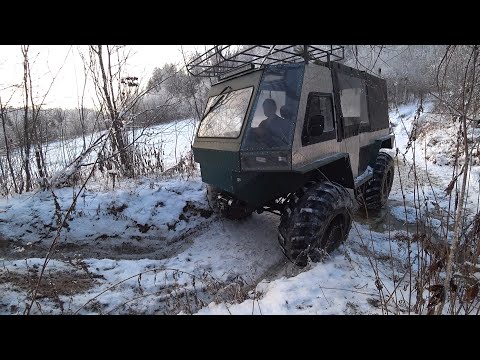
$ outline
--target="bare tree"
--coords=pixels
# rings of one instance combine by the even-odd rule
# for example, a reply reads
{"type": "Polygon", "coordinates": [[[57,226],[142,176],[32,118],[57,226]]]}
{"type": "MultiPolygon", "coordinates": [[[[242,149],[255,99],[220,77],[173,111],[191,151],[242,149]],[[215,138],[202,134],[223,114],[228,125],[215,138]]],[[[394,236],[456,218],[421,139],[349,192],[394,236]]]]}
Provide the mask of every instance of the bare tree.
{"type": "Polygon", "coordinates": [[[384,77],[387,81],[388,94],[390,103],[397,105],[410,102],[423,96],[434,89],[435,81],[435,67],[441,58],[445,46],[431,45],[353,45],[346,46],[344,63],[360,70],[384,77]]]}
{"type": "Polygon", "coordinates": [[[15,174],[12,164],[10,168],[10,175],[14,184],[15,191],[19,193],[32,190],[34,186],[34,179],[37,173],[40,180],[40,184],[42,188],[46,188],[48,181],[47,163],[45,159],[44,148],[45,143],[48,142],[50,132],[46,117],[47,113],[43,111],[42,106],[67,58],[69,51],[62,65],[50,83],[49,87],[39,99],[35,98],[30,59],[30,45],[22,45],[21,48],[23,73],[21,85],[17,87],[22,89],[22,107],[10,110],[8,111],[13,119],[10,133],[15,135],[16,141],[12,141],[8,135],[6,111],[2,104],[2,127],[9,154],[7,161],[11,164],[14,162],[11,155],[13,146],[17,148],[21,162],[20,170],[15,174]],[[36,169],[32,167],[33,163],[36,169]]]}
{"type": "Polygon", "coordinates": [[[89,56],[90,62],[88,66],[93,79],[97,94],[101,103],[105,105],[106,114],[114,130],[111,139],[112,148],[114,152],[118,152],[120,159],[121,171],[124,175],[129,176],[133,175],[132,161],[132,157],[126,146],[128,142],[124,133],[125,111],[135,94],[122,92],[121,87],[122,70],[129,56],[121,53],[122,46],[110,46],[94,45],[89,47],[89,56]]]}
{"type": "Polygon", "coordinates": [[[23,146],[24,156],[23,160],[26,179],[25,185],[25,189],[27,192],[31,190],[32,185],[31,180],[30,155],[31,147],[31,133],[32,125],[30,121],[29,114],[29,97],[30,93],[29,88],[29,65],[28,56],[29,46],[24,44],[21,48],[23,59],[23,76],[24,98],[23,131],[24,129],[23,138],[23,146]]]}
{"type": "Polygon", "coordinates": [[[11,156],[11,140],[8,136],[6,127],[7,117],[6,107],[5,109],[0,96],[0,117],[2,121],[2,128],[4,136],[5,144],[6,155],[10,176],[14,185],[14,189],[15,193],[19,193],[19,190],[16,181],[16,179],[12,163],[11,156]]]}
{"type": "Polygon", "coordinates": [[[448,254],[448,258],[443,289],[443,295],[436,310],[436,314],[442,314],[445,303],[450,295],[452,286],[451,282],[455,264],[455,260],[458,256],[458,247],[463,230],[460,225],[464,223],[464,204],[466,200],[467,185],[469,170],[469,155],[468,130],[469,124],[466,120],[478,117],[478,103],[480,100],[480,93],[478,68],[479,53],[478,45],[472,46],[449,46],[438,68],[438,80],[440,97],[439,98],[440,102],[450,110],[454,116],[459,117],[461,124],[461,130],[460,135],[463,146],[464,163],[462,168],[455,178],[456,179],[462,174],[463,177],[456,210],[453,233],[453,239],[448,254]],[[447,91],[453,88],[459,89],[459,92],[447,91]],[[448,84],[447,74],[450,74],[450,81],[448,84]]]}

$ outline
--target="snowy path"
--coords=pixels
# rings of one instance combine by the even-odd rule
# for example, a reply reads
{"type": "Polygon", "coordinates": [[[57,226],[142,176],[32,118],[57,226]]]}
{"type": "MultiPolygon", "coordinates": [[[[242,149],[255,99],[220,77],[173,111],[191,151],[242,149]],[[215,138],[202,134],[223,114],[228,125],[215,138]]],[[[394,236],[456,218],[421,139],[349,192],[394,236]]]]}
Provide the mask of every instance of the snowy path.
{"type": "MultiPolygon", "coordinates": [[[[376,226],[360,214],[356,214],[356,222],[347,242],[325,264],[316,264],[304,270],[296,268],[285,259],[277,243],[278,216],[267,213],[253,214],[251,218],[238,222],[218,218],[214,215],[204,217],[184,211],[187,199],[196,199],[197,210],[208,207],[201,199],[204,194],[198,179],[192,182],[169,182],[170,193],[176,198],[161,217],[168,223],[184,214],[186,220],[178,221],[175,232],[159,225],[156,236],[145,234],[129,234],[130,240],[118,235],[121,228],[129,229],[129,217],[109,219],[112,214],[104,213],[96,222],[110,221],[110,232],[103,226],[104,238],[96,240],[77,238],[66,243],[62,241],[46,272],[46,282],[56,284],[56,296],[46,284],[41,294],[41,313],[72,313],[113,284],[132,277],[133,278],[106,292],[82,309],[79,313],[138,313],[145,314],[186,312],[220,313],[378,313],[376,290],[373,286],[372,275],[362,249],[362,242],[373,241],[378,242],[377,251],[387,251],[382,242],[387,227],[383,224],[376,226]],[[195,299],[197,305],[188,307],[181,289],[195,299]],[[194,275],[197,280],[196,291],[192,286],[192,277],[183,273],[194,275]],[[167,239],[167,243],[170,253],[165,253],[161,243],[167,239]],[[72,281],[77,282],[78,286],[65,285],[72,281]],[[375,228],[378,232],[370,233],[368,228],[375,228]],[[173,288],[177,292],[164,293],[173,288]]],[[[0,255],[2,262],[0,313],[21,313],[25,307],[26,292],[29,288],[29,278],[23,274],[29,273],[33,284],[50,240],[45,238],[35,245],[30,238],[17,241],[1,241],[0,255]]],[[[157,192],[137,189],[137,202],[144,205],[143,223],[149,221],[158,199],[151,196],[157,192]]],[[[104,199],[114,199],[116,206],[121,205],[128,191],[118,190],[104,199]]],[[[401,222],[389,221],[392,233],[402,227],[401,222]]],[[[112,204],[104,200],[92,207],[106,209],[112,204]]],[[[95,217],[88,218],[84,210],[81,219],[94,224],[95,217]]],[[[7,231],[14,233],[25,234],[21,226],[7,231]]],[[[137,205],[128,197],[129,208],[135,209],[137,205]]],[[[160,193],[166,204],[169,200],[166,192],[160,193]]],[[[17,205],[31,208],[24,200],[17,205]]],[[[0,220],[8,218],[5,210],[0,220]]],[[[36,229],[35,223],[30,222],[31,229],[36,229]]],[[[390,216],[387,210],[382,216],[390,216]]],[[[36,307],[34,313],[40,312],[36,307]]]]}
{"type": "MultiPolygon", "coordinates": [[[[255,215],[239,223],[219,218],[208,212],[200,180],[190,182],[169,182],[171,204],[165,191],[159,195],[164,201],[165,215],[156,214],[157,224],[161,224],[160,218],[169,225],[142,234],[144,226],[135,233],[120,233],[124,230],[130,230],[131,216],[136,215],[138,220],[138,209],[129,216],[123,209],[123,217],[106,213],[96,219],[97,210],[89,217],[84,208],[79,208],[71,224],[77,222],[76,227],[102,227],[103,238],[90,239],[86,228],[82,239],[77,232],[76,238],[61,241],[49,266],[51,278],[58,282],[69,273],[84,272],[80,278],[84,280],[86,273],[91,278],[89,290],[77,295],[75,289],[58,289],[59,299],[42,305],[42,313],[56,313],[60,311],[60,303],[68,303],[68,311],[74,311],[110,285],[129,277],[153,268],[175,269],[201,277],[205,273],[226,285],[240,280],[243,287],[252,286],[265,277],[271,267],[285,261],[277,242],[277,216],[270,214],[255,215]],[[195,209],[187,205],[197,198],[195,209]],[[105,222],[111,227],[106,229],[105,222]],[[207,212],[201,217],[201,211],[207,212]]],[[[33,208],[42,209],[43,197],[29,199],[34,205],[24,199],[20,202],[10,201],[0,219],[2,223],[9,222],[10,227],[1,226],[2,233],[18,234],[17,241],[0,239],[0,254],[4,271],[1,275],[3,295],[0,299],[0,311],[4,313],[21,312],[21,301],[27,296],[18,289],[27,290],[28,278],[22,279],[20,274],[25,274],[27,267],[34,278],[52,238],[46,238],[35,241],[34,230],[40,227],[34,220],[38,214],[24,210],[33,208]],[[25,225],[19,223],[12,225],[14,219],[8,217],[9,211],[18,206],[25,211],[20,219],[25,225]],[[25,239],[24,234],[32,235],[25,239]]],[[[129,191],[117,190],[106,199],[114,199],[117,208],[124,202],[129,204],[128,208],[136,210],[137,204],[143,204],[143,223],[151,221],[151,210],[155,210],[158,199],[152,196],[157,191],[137,190],[137,200],[124,201],[129,191]]],[[[94,311],[107,312],[134,297],[136,287],[126,286],[98,298],[99,303],[108,305],[94,311]]],[[[164,305],[147,302],[139,305],[137,312],[144,313],[166,312],[164,305]]],[[[146,274],[141,285],[153,292],[157,290],[152,277],[146,274]]],[[[88,206],[92,208],[111,209],[111,203],[104,199],[88,206]]],[[[16,219],[23,212],[15,208],[16,219]]],[[[47,282],[50,276],[48,270],[46,274],[47,282]]],[[[49,213],[45,208],[42,213],[49,213]]]]}

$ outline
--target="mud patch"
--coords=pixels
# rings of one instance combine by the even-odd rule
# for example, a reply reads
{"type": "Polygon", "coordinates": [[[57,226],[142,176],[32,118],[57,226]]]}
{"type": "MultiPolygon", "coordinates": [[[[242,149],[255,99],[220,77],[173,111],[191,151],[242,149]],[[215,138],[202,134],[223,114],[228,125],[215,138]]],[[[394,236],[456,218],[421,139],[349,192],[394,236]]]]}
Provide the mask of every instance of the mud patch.
{"type": "Polygon", "coordinates": [[[136,225],[137,227],[141,233],[145,233],[149,230],[151,230],[149,229],[155,226],[153,225],[146,224],[142,225],[144,224],[139,224],[137,223],[136,225]]]}
{"type": "Polygon", "coordinates": [[[8,241],[1,236],[0,237],[0,257],[2,257],[7,253],[8,245],[9,247],[8,241]]]}
{"type": "Polygon", "coordinates": [[[184,217],[188,218],[187,219],[191,216],[200,216],[206,219],[211,218],[209,217],[213,214],[213,210],[207,209],[200,208],[193,203],[194,202],[187,201],[186,204],[183,209],[184,217]]]}
{"type": "Polygon", "coordinates": [[[166,224],[169,231],[176,231],[177,224],[183,221],[189,224],[190,218],[196,218],[201,217],[205,219],[209,219],[213,215],[213,211],[209,209],[205,209],[197,206],[194,202],[186,201],[186,205],[183,207],[182,212],[179,216],[177,220],[172,224],[168,223],[166,224]]]}
{"type": "MultiPolygon", "coordinates": [[[[85,292],[93,287],[96,281],[89,275],[83,272],[75,271],[46,271],[43,276],[38,287],[37,298],[48,298],[58,300],[58,296],[69,296],[85,292]]],[[[33,293],[38,281],[39,271],[38,267],[30,270],[27,274],[14,272],[0,271],[0,284],[9,284],[15,288],[25,291],[29,294],[33,293]]]]}
{"type": "Polygon", "coordinates": [[[357,211],[353,213],[353,218],[355,222],[369,226],[370,230],[381,233],[388,231],[396,231],[394,230],[407,231],[407,224],[403,221],[401,221],[393,215],[391,213],[391,209],[400,207],[402,203],[396,200],[388,200],[388,201],[385,207],[379,210],[375,211],[371,210],[367,213],[365,210],[360,207],[358,207],[357,211]]]}
{"type": "Polygon", "coordinates": [[[138,245],[134,243],[128,242],[123,242],[119,245],[117,245],[113,247],[113,251],[114,251],[118,254],[122,255],[143,254],[149,254],[153,252],[152,249],[147,246],[143,247],[138,245]]]}
{"type": "Polygon", "coordinates": [[[113,235],[103,234],[98,236],[93,240],[97,241],[100,240],[104,240],[117,238],[120,236],[117,234],[113,235]]]}
{"type": "Polygon", "coordinates": [[[347,302],[345,307],[344,312],[346,315],[364,315],[365,313],[361,311],[358,305],[358,304],[351,302],[347,302]]]}
{"type": "Polygon", "coordinates": [[[113,203],[111,206],[107,208],[108,215],[109,214],[116,216],[120,213],[122,213],[127,207],[128,209],[128,205],[124,204],[118,205],[120,206],[115,206],[113,203]]]}

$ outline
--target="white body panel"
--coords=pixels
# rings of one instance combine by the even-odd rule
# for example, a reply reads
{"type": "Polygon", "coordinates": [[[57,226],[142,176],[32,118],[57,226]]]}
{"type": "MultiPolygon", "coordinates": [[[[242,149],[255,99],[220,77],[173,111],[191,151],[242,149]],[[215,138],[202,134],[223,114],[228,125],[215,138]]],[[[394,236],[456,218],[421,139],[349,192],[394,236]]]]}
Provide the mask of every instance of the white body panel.
{"type": "Polygon", "coordinates": [[[348,153],[350,157],[351,166],[354,178],[358,176],[359,153],[360,147],[373,143],[375,139],[377,139],[389,134],[389,128],[383,129],[373,132],[366,132],[344,139],[340,142],[334,139],[305,146],[302,146],[301,139],[307,104],[308,95],[310,92],[333,93],[333,86],[331,76],[331,72],[327,67],[315,65],[306,65],[302,91],[299,108],[297,122],[292,149],[292,167],[297,168],[310,163],[316,160],[341,152],[348,153]]]}

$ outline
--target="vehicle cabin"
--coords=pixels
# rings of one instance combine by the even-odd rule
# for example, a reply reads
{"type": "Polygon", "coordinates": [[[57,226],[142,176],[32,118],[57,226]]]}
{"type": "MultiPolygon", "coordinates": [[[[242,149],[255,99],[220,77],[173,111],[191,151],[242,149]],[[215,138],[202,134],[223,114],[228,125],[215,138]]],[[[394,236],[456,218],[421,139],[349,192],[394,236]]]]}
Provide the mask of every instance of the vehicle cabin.
{"type": "Polygon", "coordinates": [[[369,166],[373,168],[379,149],[392,147],[393,139],[389,125],[386,83],[383,79],[336,62],[322,63],[303,63],[265,65],[260,69],[251,69],[234,75],[211,86],[207,105],[193,145],[194,159],[200,163],[203,181],[235,195],[240,199],[257,206],[271,197],[271,191],[280,197],[305,180],[306,172],[318,177],[319,168],[329,179],[349,188],[356,188],[370,177],[362,176],[369,166]],[[258,184],[254,189],[248,186],[253,180],[258,184]]]}

